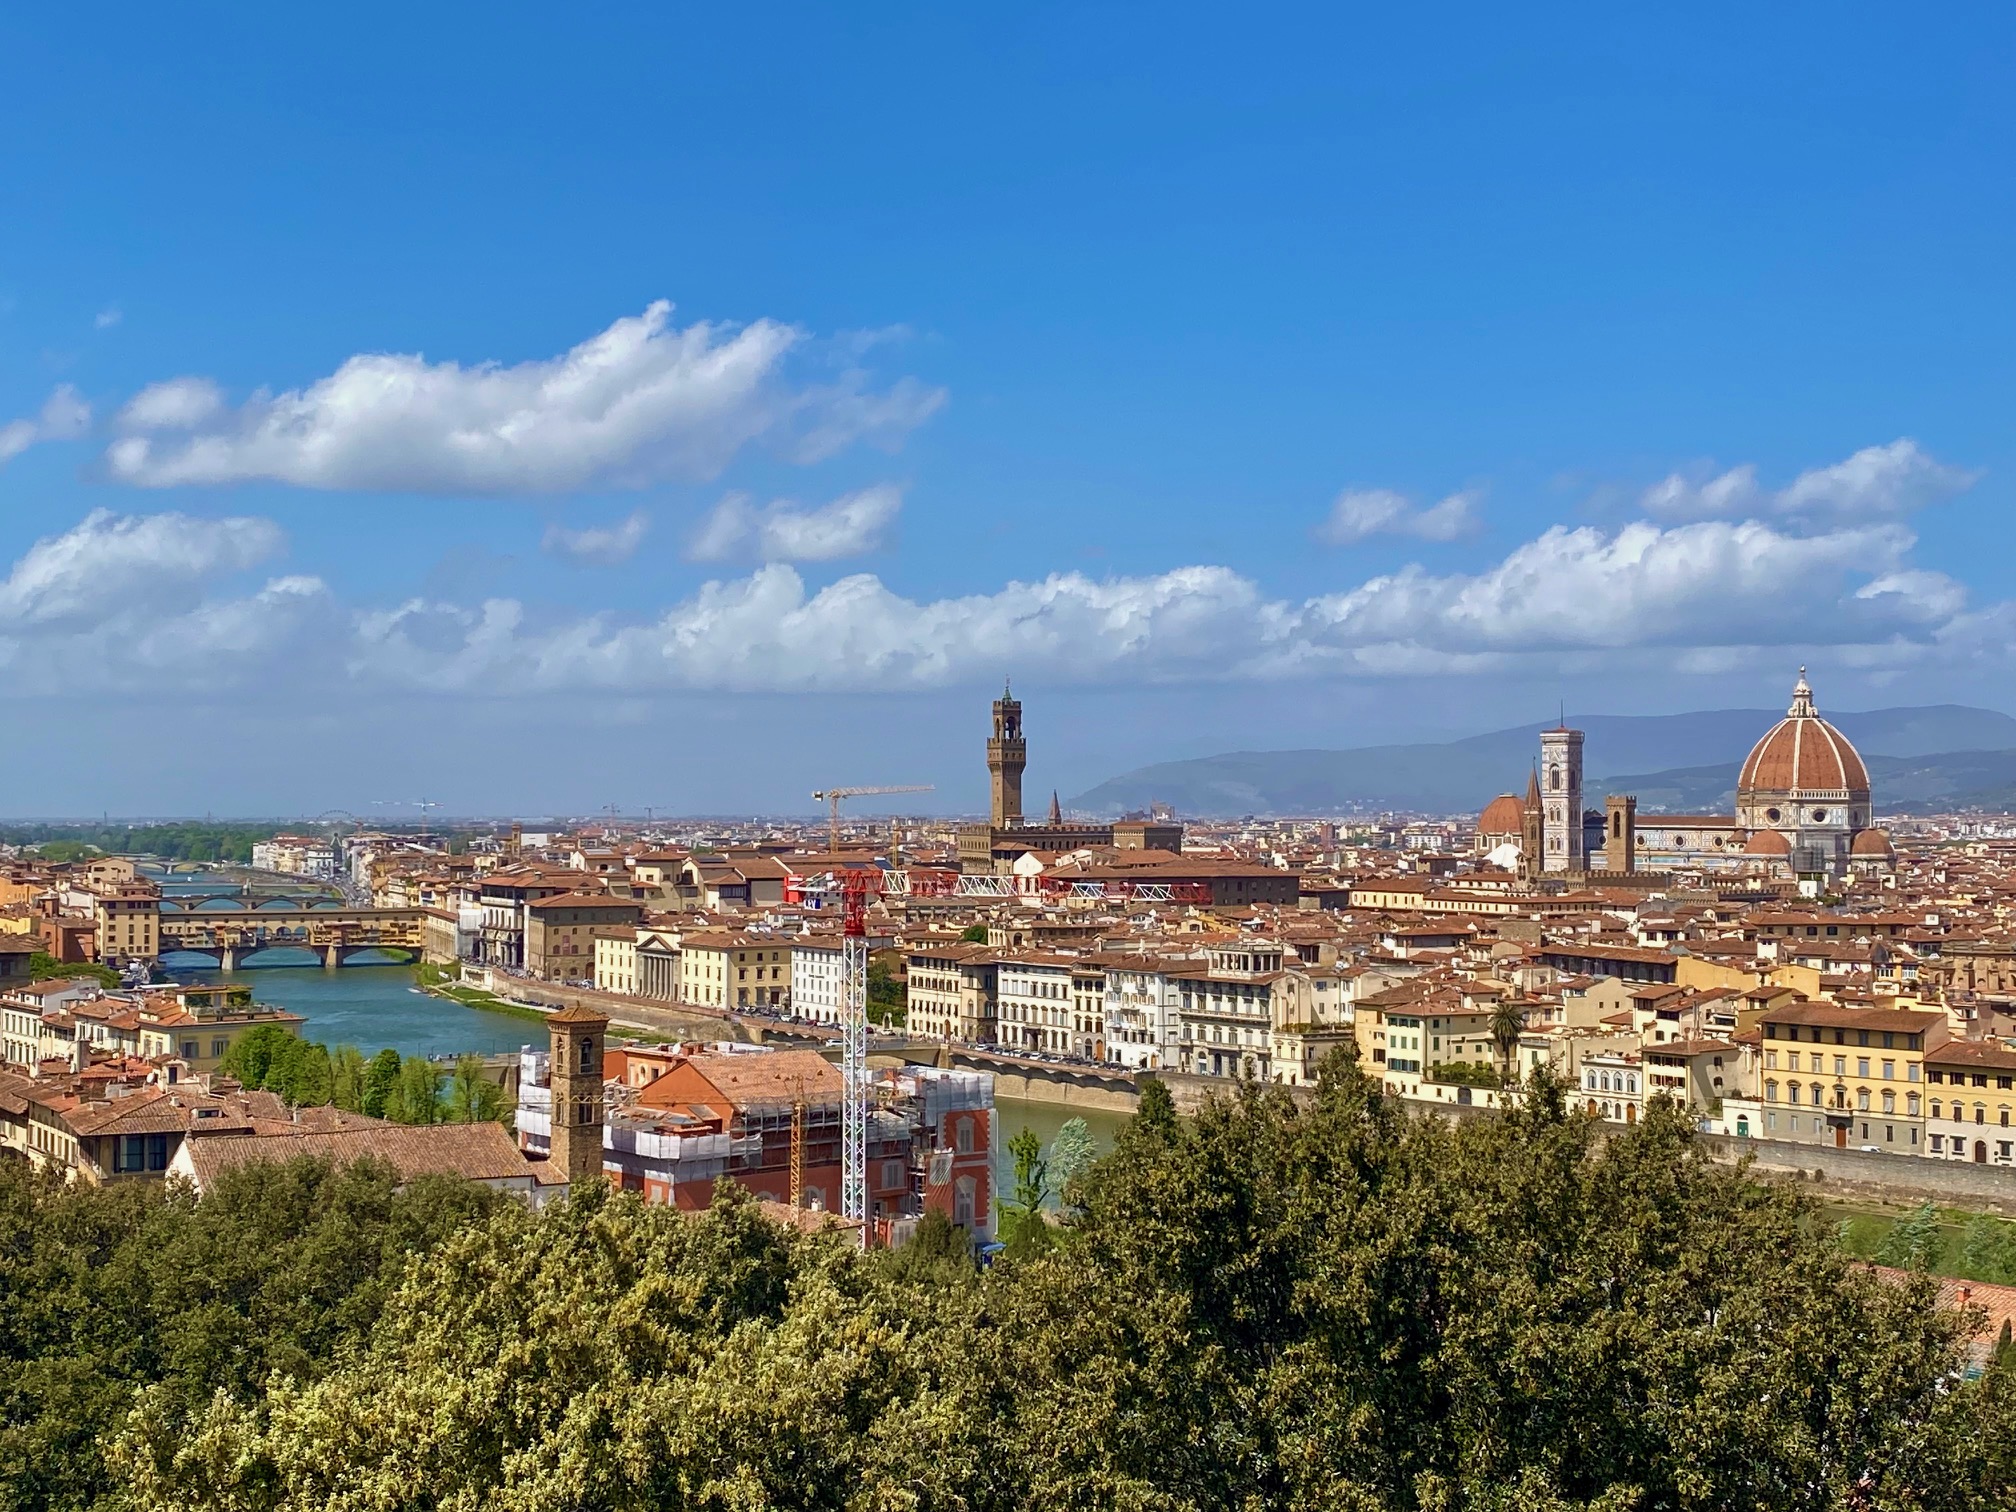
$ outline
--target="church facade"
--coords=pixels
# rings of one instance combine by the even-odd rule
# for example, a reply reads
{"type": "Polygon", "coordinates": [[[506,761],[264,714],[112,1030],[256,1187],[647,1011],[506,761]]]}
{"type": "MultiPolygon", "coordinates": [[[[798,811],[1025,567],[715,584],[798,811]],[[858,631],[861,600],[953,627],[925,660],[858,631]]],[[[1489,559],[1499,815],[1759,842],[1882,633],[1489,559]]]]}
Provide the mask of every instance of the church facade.
{"type": "Polygon", "coordinates": [[[1524,800],[1505,793],[1488,804],[1478,822],[1477,852],[1533,879],[1553,873],[1568,877],[1692,871],[1730,872],[1768,877],[1838,878],[1848,872],[1886,872],[1895,861],[1889,837],[1874,825],[1873,797],[1866,765],[1846,736],[1818,714],[1802,667],[1786,717],[1760,736],[1739,770],[1733,815],[1639,814],[1634,797],[1613,796],[1603,811],[1583,807],[1582,774],[1583,733],[1560,726],[1541,733],[1539,757],[1524,800]]]}

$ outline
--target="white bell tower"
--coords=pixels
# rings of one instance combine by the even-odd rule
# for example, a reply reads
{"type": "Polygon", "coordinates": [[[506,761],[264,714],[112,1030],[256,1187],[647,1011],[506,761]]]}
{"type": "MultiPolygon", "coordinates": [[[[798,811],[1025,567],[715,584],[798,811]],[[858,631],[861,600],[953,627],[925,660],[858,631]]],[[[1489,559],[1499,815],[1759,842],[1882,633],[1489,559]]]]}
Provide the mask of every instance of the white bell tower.
{"type": "Polygon", "coordinates": [[[1542,869],[1548,873],[1586,871],[1583,822],[1583,731],[1568,729],[1564,724],[1541,732],[1540,778],[1543,810],[1542,869]]]}

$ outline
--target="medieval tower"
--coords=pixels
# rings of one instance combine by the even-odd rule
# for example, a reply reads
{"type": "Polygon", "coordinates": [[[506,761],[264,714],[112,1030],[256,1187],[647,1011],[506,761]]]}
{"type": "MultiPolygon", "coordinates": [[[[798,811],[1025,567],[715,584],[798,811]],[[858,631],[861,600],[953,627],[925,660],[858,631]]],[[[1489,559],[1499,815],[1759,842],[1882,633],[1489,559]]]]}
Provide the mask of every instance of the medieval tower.
{"type": "Polygon", "coordinates": [[[1583,732],[1566,728],[1564,724],[1541,732],[1541,777],[1543,812],[1542,869],[1549,873],[1586,871],[1583,822],[1583,732]]]}
{"type": "Polygon", "coordinates": [[[1022,823],[1022,786],[1027,754],[1021,723],[1021,705],[1004,685],[1004,695],[993,703],[993,733],[987,744],[987,762],[990,774],[991,822],[995,827],[1019,827],[1022,823]]]}
{"type": "Polygon", "coordinates": [[[577,1002],[549,1016],[551,1113],[550,1158],[573,1186],[603,1173],[603,1084],[604,1047],[609,1018],[577,1002]]]}
{"type": "Polygon", "coordinates": [[[1627,795],[1610,795],[1606,800],[1604,871],[1616,875],[1629,875],[1636,872],[1636,832],[1635,819],[1636,797],[1627,795]]]}

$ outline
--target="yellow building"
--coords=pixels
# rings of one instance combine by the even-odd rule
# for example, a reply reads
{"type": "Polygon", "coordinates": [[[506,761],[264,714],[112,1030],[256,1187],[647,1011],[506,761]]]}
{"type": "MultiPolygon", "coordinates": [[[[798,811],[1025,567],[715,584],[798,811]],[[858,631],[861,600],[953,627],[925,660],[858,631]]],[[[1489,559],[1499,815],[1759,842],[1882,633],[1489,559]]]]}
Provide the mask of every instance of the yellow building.
{"type": "Polygon", "coordinates": [[[787,1001],[791,985],[791,942],[778,936],[719,930],[693,932],[682,937],[680,955],[681,998],[685,1002],[722,1008],[781,1007],[787,1001]]]}
{"type": "Polygon", "coordinates": [[[1763,1137],[1844,1148],[1869,1146],[1892,1153],[1917,1154],[1925,1150],[1926,1054],[1948,1041],[1949,1029],[1945,1014],[1842,1006],[1826,1002],[1798,1001],[1770,1006],[1760,1015],[1763,1137]]]}

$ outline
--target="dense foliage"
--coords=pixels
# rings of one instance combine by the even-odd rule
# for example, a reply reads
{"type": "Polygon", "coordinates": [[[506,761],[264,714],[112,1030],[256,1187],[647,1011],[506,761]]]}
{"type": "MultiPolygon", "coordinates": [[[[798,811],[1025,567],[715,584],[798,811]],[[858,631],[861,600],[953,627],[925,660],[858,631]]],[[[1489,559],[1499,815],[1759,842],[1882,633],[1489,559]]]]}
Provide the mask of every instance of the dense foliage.
{"type": "Polygon", "coordinates": [[[1183,1121],[1156,1086],[1111,1155],[1079,1174],[1049,1243],[977,1273],[947,1224],[926,1224],[912,1249],[865,1260],[835,1237],[791,1234],[725,1187],[707,1215],[684,1215],[595,1187],[539,1216],[510,1205],[446,1223],[431,1194],[406,1222],[342,1226],[323,1208],[337,1178],[299,1176],[300,1199],[273,1216],[244,1208],[228,1224],[173,1199],[6,1188],[6,1459],[12,1504],[252,1511],[332,1508],[883,1509],[1306,1509],[1310,1512],[1765,1508],[1935,1512],[2007,1504],[2016,1488],[2016,1407],[2003,1366],[1967,1379],[1954,1320],[1931,1309],[1929,1285],[1888,1282],[1846,1260],[1805,1198],[1704,1160],[1668,1111],[1602,1143],[1544,1082],[1522,1112],[1454,1127],[1407,1117],[1340,1059],[1309,1106],[1259,1088],[1183,1121]],[[181,1237],[171,1257],[140,1253],[149,1222],[181,1237]],[[390,1284],[385,1266],[431,1242],[390,1284]],[[12,1325],[24,1302],[45,1328],[12,1325]]]}
{"type": "Polygon", "coordinates": [[[331,1367],[340,1348],[364,1336],[402,1280],[406,1258],[478,1223],[501,1201],[486,1189],[448,1180],[424,1180],[399,1191],[391,1169],[362,1163],[337,1172],[311,1162],[253,1167],[226,1177],[200,1205],[182,1188],[129,1184],[106,1188],[69,1186],[10,1161],[0,1166],[0,1507],[10,1512],[121,1505],[109,1450],[126,1416],[144,1399],[149,1423],[164,1424],[207,1411],[214,1394],[253,1400],[270,1379],[312,1382],[331,1367]]]}
{"type": "Polygon", "coordinates": [[[906,991],[903,982],[897,978],[889,953],[871,957],[867,978],[867,1014],[871,1022],[883,1027],[902,1028],[907,1018],[906,991]]]}
{"type": "Polygon", "coordinates": [[[504,1120],[511,1110],[502,1087],[486,1075],[480,1057],[464,1055],[447,1074],[423,1056],[403,1057],[389,1046],[367,1060],[355,1046],[339,1045],[332,1051],[320,1043],[303,1039],[277,1025],[259,1025],[243,1033],[230,1047],[218,1068],[249,1089],[275,1091],[291,1106],[334,1106],[409,1125],[504,1120]]]}
{"type": "Polygon", "coordinates": [[[273,824],[225,824],[188,821],[154,824],[19,824],[0,827],[0,843],[35,847],[49,860],[71,861],[95,854],[155,856],[170,861],[251,861],[251,845],[279,833],[281,827],[273,824]]]}
{"type": "Polygon", "coordinates": [[[113,968],[92,962],[62,962],[46,951],[34,951],[30,958],[30,974],[33,981],[83,978],[92,980],[107,988],[115,988],[121,985],[120,973],[113,968]]]}

